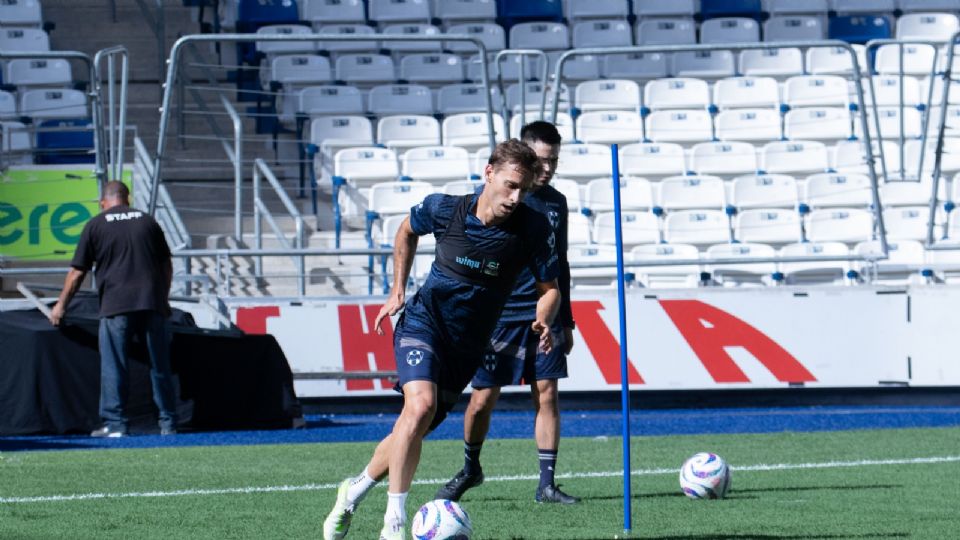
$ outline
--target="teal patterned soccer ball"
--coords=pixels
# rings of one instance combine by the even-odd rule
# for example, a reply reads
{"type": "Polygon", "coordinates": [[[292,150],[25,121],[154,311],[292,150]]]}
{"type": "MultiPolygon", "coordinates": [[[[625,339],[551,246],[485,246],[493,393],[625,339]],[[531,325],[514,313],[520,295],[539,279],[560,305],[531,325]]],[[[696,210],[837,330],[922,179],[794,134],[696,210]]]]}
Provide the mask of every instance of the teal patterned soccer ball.
{"type": "Polygon", "coordinates": [[[694,499],[716,499],[723,498],[727,493],[731,484],[731,471],[726,462],[718,455],[706,452],[696,454],[685,461],[680,471],[679,480],[683,493],[688,497],[694,499]]]}

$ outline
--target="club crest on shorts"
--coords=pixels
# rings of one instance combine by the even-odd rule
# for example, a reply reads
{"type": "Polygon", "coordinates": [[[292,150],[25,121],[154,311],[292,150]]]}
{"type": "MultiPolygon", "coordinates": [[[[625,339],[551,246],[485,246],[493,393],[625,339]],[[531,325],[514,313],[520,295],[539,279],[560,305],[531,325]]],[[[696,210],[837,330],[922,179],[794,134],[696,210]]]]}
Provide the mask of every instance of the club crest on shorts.
{"type": "Polygon", "coordinates": [[[420,350],[412,350],[407,353],[406,360],[407,364],[411,366],[416,366],[422,362],[423,358],[423,352],[420,350]]]}
{"type": "Polygon", "coordinates": [[[487,353],[484,357],[483,363],[486,370],[491,371],[495,371],[497,364],[497,356],[492,353],[487,353]]]}

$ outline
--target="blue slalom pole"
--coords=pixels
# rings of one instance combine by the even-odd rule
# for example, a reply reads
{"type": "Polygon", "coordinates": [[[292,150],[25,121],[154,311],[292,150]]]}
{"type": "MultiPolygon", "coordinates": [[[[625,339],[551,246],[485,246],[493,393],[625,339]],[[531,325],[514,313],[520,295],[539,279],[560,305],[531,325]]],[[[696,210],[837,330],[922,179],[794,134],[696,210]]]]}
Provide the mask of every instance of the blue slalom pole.
{"type": "Polygon", "coordinates": [[[613,195],[615,232],[617,259],[617,274],[619,319],[621,375],[623,482],[624,532],[629,534],[632,528],[631,519],[631,471],[630,448],[630,406],[628,370],[627,335],[626,324],[624,254],[621,219],[620,181],[617,144],[611,145],[612,163],[613,195]]]}

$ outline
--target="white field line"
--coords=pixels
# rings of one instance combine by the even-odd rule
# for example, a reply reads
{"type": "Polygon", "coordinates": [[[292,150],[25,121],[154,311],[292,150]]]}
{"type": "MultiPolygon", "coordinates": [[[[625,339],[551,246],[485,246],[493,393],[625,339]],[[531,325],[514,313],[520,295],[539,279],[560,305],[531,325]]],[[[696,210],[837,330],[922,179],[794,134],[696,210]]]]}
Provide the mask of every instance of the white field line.
{"type": "MultiPolygon", "coordinates": [[[[167,491],[132,492],[118,493],[89,493],[65,495],[18,497],[0,497],[0,503],[14,504],[19,503],[60,502],[105,499],[147,498],[267,493],[334,490],[338,487],[338,483],[287,485],[255,487],[246,487],[211,489],[190,489],[167,491]]],[[[951,463],[960,462],[960,456],[936,456],[927,457],[875,460],[837,461],[802,463],[760,464],[730,467],[736,472],[779,471],[790,470],[848,468],[889,465],[909,465],[951,463]]],[[[568,473],[557,475],[557,479],[621,477],[622,471],[611,471],[568,473]]],[[[505,482],[535,480],[539,475],[486,476],[485,482],[505,482]]],[[[677,474],[678,468],[656,468],[630,471],[633,476],[677,474]]],[[[427,485],[443,484],[448,478],[415,480],[414,484],[427,485]]]]}

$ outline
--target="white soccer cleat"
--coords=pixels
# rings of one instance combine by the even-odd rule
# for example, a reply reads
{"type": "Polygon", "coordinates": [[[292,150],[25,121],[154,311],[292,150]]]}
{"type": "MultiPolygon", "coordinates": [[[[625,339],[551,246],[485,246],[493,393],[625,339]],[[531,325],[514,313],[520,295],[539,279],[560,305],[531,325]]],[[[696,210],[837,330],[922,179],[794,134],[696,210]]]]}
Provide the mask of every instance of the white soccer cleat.
{"type": "Polygon", "coordinates": [[[385,524],[380,533],[379,540],[406,540],[404,524],[394,522],[390,524],[385,524]]]}
{"type": "Polygon", "coordinates": [[[347,502],[347,491],[351,483],[351,479],[345,479],[339,486],[337,493],[337,498],[334,506],[330,513],[325,520],[323,526],[323,536],[324,540],[341,540],[346,537],[355,510],[355,506],[347,502]]]}

